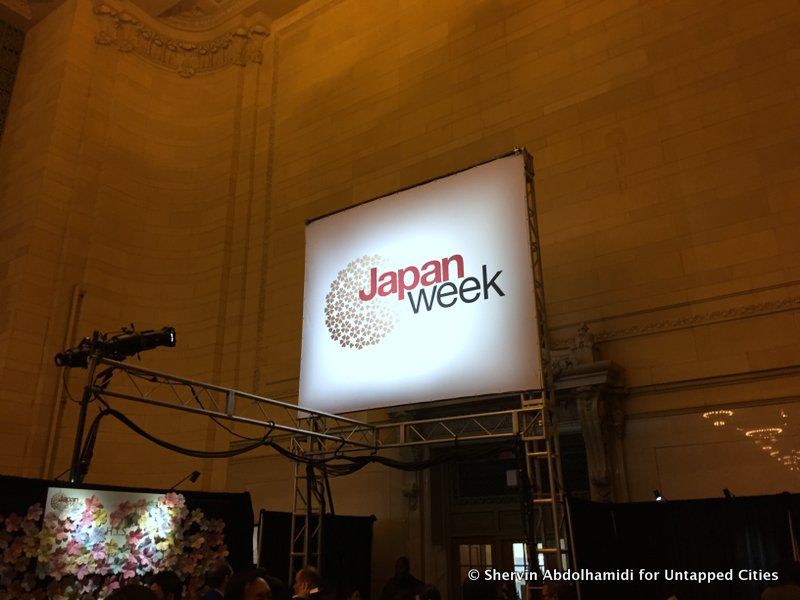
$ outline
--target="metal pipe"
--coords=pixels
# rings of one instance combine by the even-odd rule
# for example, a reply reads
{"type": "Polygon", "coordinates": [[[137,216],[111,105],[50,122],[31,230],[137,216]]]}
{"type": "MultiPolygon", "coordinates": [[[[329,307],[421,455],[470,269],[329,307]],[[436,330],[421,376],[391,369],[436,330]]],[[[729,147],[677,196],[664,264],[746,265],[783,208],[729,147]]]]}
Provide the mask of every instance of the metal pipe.
{"type": "MultiPolygon", "coordinates": [[[[54,399],[54,407],[51,416],[46,453],[42,467],[42,474],[46,479],[53,476],[54,468],[57,452],[59,433],[64,410],[66,390],[65,375],[58,378],[56,393],[54,399]]],[[[64,347],[68,347],[72,344],[83,294],[82,288],[76,284],[73,288],[73,292],[67,325],[65,332],[64,347]]]]}
{"type": "MultiPolygon", "coordinates": [[[[178,405],[134,395],[93,388],[104,397],[110,397],[148,404],[161,407],[222,419],[265,428],[270,428],[295,434],[309,434],[307,430],[284,425],[270,421],[263,421],[246,417],[230,416],[225,413],[187,406],[178,405]]],[[[341,441],[340,437],[323,433],[314,432],[313,435],[334,441],[341,441]]],[[[347,441],[348,444],[359,446],[365,449],[372,449],[373,445],[355,441],[347,441]]]]}
{"type": "MultiPolygon", "coordinates": [[[[81,460],[80,462],[82,449],[85,426],[88,410],[88,406],[95,388],[94,385],[94,375],[99,359],[94,353],[90,356],[87,368],[87,383],[84,389],[81,401],[73,449],[70,476],[70,483],[82,483],[84,475],[81,460]]],[[[97,334],[95,331],[94,337],[96,340],[97,334]]]]}
{"type": "Polygon", "coordinates": [[[201,387],[207,390],[217,391],[225,394],[232,392],[239,397],[261,402],[274,406],[306,413],[312,418],[319,417],[324,417],[338,421],[362,426],[366,428],[372,428],[370,424],[353,419],[321,411],[309,409],[297,405],[276,400],[205,382],[190,379],[132,365],[102,357],[99,362],[123,371],[157,377],[184,384],[201,387]]]}

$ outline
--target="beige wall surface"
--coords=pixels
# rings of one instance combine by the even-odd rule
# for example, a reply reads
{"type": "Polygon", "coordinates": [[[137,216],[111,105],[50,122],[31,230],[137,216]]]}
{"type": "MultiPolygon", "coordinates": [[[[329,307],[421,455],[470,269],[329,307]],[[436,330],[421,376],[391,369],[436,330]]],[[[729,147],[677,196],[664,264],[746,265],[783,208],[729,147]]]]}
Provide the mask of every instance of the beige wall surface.
{"type": "MultiPolygon", "coordinates": [[[[0,470],[32,476],[59,474],[68,464],[76,411],[59,387],[61,373],[52,365],[53,354],[95,330],[109,331],[134,322],[142,330],[173,324],[178,331],[179,351],[160,350],[143,355],[142,363],[196,378],[242,386],[252,384],[254,337],[261,251],[259,222],[263,221],[264,174],[270,77],[268,61],[187,78],[95,41],[98,26],[90,1],[66,2],[29,33],[0,155],[0,209],[3,213],[0,363],[3,398],[0,410],[11,434],[3,437],[0,470]]],[[[90,480],[168,486],[194,466],[188,459],[168,454],[108,421],[101,434],[90,480]]],[[[167,415],[130,405],[126,407],[143,427],[188,447],[215,447],[215,428],[203,419],[167,415]]],[[[207,485],[225,486],[224,463],[206,465],[207,485]]],[[[82,372],[70,373],[72,396],[80,395],[82,372]]]]}
{"type": "MultiPolygon", "coordinates": [[[[659,1],[313,0],[272,24],[263,62],[235,65],[188,77],[94,41],[99,27],[89,0],[67,2],[29,32],[0,152],[0,415],[8,433],[0,439],[0,472],[33,476],[54,475],[66,467],[76,407],[63,395],[50,356],[95,328],[109,330],[132,321],[144,328],[175,325],[179,347],[143,355],[143,364],[294,401],[299,370],[305,220],[525,146],[534,158],[549,321],[557,348],[567,346],[581,321],[589,323],[602,356],[624,368],[630,421],[625,446],[631,500],[649,499],[656,484],[675,497],[707,496],[738,472],[701,482],[717,466],[711,458],[694,474],[703,445],[742,444],[740,439],[720,440],[681,418],[716,407],[796,402],[800,381],[800,162],[800,8],[796,1],[659,1]],[[697,437],[668,442],[682,427],[697,437]]],[[[171,455],[110,424],[100,436],[90,481],[165,486],[197,466],[207,488],[250,489],[257,508],[285,509],[291,467],[265,455],[200,464],[171,455]]],[[[375,468],[351,487],[336,483],[345,510],[379,516],[377,583],[389,575],[391,555],[402,549],[417,560],[425,522],[385,489],[402,490],[404,478],[375,468]]],[[[226,448],[230,437],[210,423],[129,406],[125,409],[152,432],[196,448],[226,448]]],[[[740,487],[754,493],[786,490],[782,469],[764,469],[762,479],[740,487]]],[[[769,412],[747,414],[750,430],[773,419],[769,412]]],[[[80,393],[79,373],[72,373],[70,391],[80,393]]],[[[790,412],[785,431],[798,432],[790,412]]]]}

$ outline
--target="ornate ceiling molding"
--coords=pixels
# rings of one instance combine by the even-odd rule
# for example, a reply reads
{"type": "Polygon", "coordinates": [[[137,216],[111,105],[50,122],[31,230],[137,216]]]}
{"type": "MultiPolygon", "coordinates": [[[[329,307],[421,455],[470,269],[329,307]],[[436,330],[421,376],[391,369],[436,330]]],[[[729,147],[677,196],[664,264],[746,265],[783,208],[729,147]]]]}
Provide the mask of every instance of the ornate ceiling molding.
{"type": "Polygon", "coordinates": [[[198,73],[213,71],[234,65],[244,66],[249,63],[261,63],[263,59],[263,43],[268,35],[267,29],[259,24],[243,26],[208,40],[180,39],[166,34],[147,24],[132,12],[101,1],[94,4],[94,13],[98,20],[99,28],[95,36],[96,44],[113,47],[122,52],[133,53],[159,66],[173,71],[186,78],[191,77],[198,73]]]}
{"type": "MultiPolygon", "coordinates": [[[[600,343],[615,340],[654,334],[676,330],[728,321],[750,318],[783,312],[800,310],[800,297],[792,297],[779,300],[764,302],[706,312],[678,318],[653,321],[622,328],[605,330],[594,333],[595,342],[600,343]]],[[[555,338],[552,343],[553,347],[562,349],[570,347],[573,337],[555,338]]]]}
{"type": "Polygon", "coordinates": [[[228,0],[219,3],[214,11],[206,12],[198,9],[182,11],[178,10],[170,10],[160,16],[160,19],[174,27],[190,31],[199,31],[211,29],[241,14],[256,2],[255,0],[228,0]]]}

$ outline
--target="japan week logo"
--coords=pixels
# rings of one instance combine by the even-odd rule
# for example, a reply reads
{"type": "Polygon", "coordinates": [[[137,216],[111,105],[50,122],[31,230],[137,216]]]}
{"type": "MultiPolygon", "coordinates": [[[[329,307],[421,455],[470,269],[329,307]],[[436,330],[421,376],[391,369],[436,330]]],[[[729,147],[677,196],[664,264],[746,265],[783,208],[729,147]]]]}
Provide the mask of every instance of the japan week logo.
{"type": "Polygon", "coordinates": [[[431,260],[418,267],[411,265],[395,270],[385,270],[388,261],[378,255],[365,255],[349,263],[335,278],[325,299],[325,323],[332,339],[344,348],[362,349],[380,343],[395,327],[401,307],[408,298],[408,307],[413,315],[432,311],[437,305],[443,309],[451,308],[459,301],[463,304],[471,304],[479,300],[506,296],[498,282],[503,270],[497,270],[490,279],[486,263],[481,268],[481,277],[465,277],[464,259],[462,255],[456,254],[439,260],[431,260]]]}
{"type": "Polygon", "coordinates": [[[344,269],[340,270],[336,278],[331,284],[330,289],[325,299],[325,322],[332,339],[345,348],[361,349],[378,343],[393,330],[398,319],[394,307],[387,301],[370,303],[361,301],[358,292],[369,285],[371,269],[376,265],[385,265],[385,260],[378,255],[369,256],[365,255],[349,263],[344,269]]]}

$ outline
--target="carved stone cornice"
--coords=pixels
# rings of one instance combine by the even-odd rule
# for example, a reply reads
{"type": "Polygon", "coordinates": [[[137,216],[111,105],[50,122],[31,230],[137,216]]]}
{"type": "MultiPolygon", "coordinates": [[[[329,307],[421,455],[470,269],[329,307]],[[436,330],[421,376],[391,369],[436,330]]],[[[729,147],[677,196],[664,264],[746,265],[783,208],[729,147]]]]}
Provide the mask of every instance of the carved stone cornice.
{"type": "Polygon", "coordinates": [[[169,11],[165,14],[161,15],[160,20],[174,27],[188,31],[204,31],[218,26],[240,14],[256,2],[253,0],[228,0],[218,5],[215,11],[208,13],[200,11],[169,11]]]}
{"type": "MultiPolygon", "coordinates": [[[[800,309],[800,296],[778,300],[746,305],[676,318],[649,322],[621,328],[605,330],[594,333],[594,341],[598,343],[614,340],[640,336],[728,321],[754,317],[800,309]]],[[[553,339],[553,348],[568,348],[573,341],[571,337],[553,339]]]]}
{"type": "Polygon", "coordinates": [[[257,24],[247,28],[242,27],[208,40],[178,39],[165,34],[148,25],[133,13],[116,7],[106,2],[97,2],[94,6],[94,13],[98,19],[99,29],[95,36],[96,44],[113,47],[122,52],[133,53],[159,66],[175,72],[184,77],[191,77],[198,73],[213,71],[234,65],[244,66],[249,63],[261,63],[263,59],[263,43],[268,35],[266,28],[257,24]]]}

